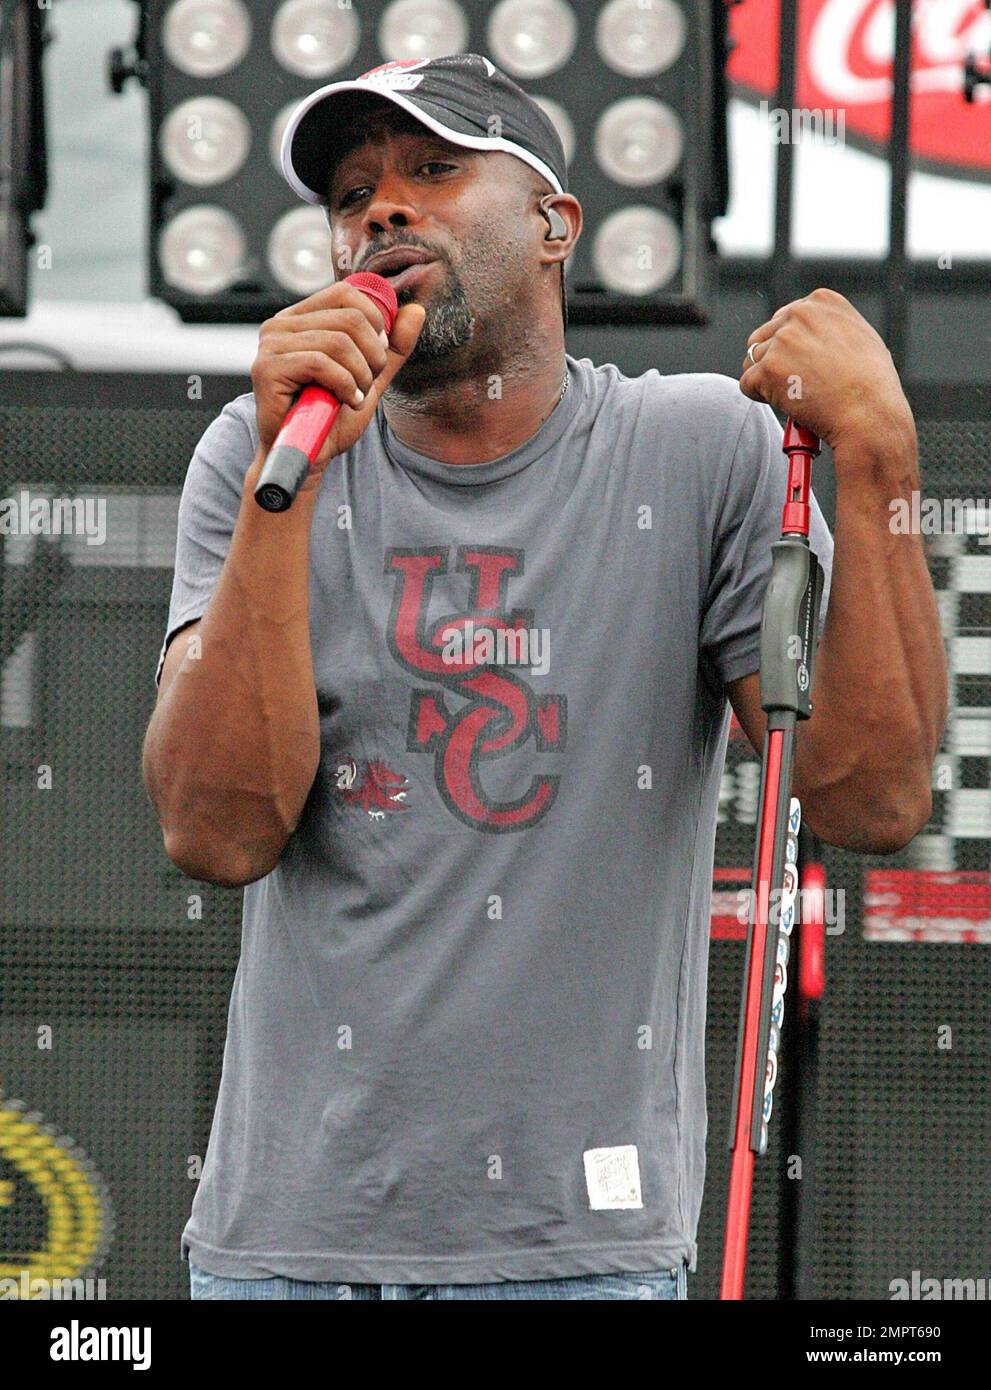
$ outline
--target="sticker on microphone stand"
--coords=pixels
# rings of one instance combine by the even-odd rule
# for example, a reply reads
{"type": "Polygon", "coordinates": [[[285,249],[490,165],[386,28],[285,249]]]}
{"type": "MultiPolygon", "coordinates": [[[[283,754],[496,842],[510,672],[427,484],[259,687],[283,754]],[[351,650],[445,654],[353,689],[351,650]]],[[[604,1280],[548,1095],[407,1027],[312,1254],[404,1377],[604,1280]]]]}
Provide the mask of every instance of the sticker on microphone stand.
{"type": "Polygon", "coordinates": [[[797,798],[791,797],[790,802],[788,828],[790,834],[797,835],[801,821],[801,811],[800,804],[797,798]]]}
{"type": "Polygon", "coordinates": [[[798,874],[796,864],[786,864],[784,869],[782,891],[782,900],[783,906],[795,901],[798,889],[798,874]]]}
{"type": "Polygon", "coordinates": [[[775,967],[772,1001],[772,1005],[782,1001],[787,987],[787,970],[785,966],[778,962],[775,967]]]}

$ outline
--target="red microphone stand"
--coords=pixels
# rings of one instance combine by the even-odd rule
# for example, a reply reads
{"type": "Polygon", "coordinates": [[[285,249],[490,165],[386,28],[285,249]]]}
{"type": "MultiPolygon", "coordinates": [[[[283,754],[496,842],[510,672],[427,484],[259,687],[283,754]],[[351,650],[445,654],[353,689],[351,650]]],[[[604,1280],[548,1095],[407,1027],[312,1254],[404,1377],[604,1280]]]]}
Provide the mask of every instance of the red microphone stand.
{"type": "Polygon", "coordinates": [[[765,1152],[779,1048],[788,958],[798,886],[798,834],[802,813],[797,799],[790,796],[796,720],[809,718],[823,572],[809,541],[811,461],[821,451],[818,437],[788,418],[782,448],[789,458],[788,488],[780,539],[772,547],[772,571],[763,605],[760,670],[761,704],[767,715],[760,784],[758,830],[756,839],[730,1136],[732,1158],[726,1224],[721,1299],[742,1299],[743,1294],[755,1154],[765,1152]]]}

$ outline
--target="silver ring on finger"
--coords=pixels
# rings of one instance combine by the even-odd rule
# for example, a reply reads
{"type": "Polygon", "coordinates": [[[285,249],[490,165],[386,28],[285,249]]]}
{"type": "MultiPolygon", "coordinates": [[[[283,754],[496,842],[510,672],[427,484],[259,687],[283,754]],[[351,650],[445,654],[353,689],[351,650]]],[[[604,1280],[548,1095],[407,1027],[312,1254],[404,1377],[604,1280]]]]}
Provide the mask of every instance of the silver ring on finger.
{"type": "Polygon", "coordinates": [[[752,344],[748,347],[746,356],[752,367],[758,365],[757,360],[754,356],[754,349],[757,344],[752,344]]]}

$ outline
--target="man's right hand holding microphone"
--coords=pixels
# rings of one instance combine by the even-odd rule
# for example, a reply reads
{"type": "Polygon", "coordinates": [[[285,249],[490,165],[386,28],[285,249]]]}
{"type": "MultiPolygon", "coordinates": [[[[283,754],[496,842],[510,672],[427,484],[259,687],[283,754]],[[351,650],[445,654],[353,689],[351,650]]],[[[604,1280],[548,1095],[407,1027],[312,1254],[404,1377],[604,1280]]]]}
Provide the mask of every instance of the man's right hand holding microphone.
{"type": "MultiPolygon", "coordinates": [[[[251,372],[262,456],[269,453],[300,390],[315,382],[338,398],[342,406],[298,492],[316,492],[329,460],[350,448],[367,428],[382,395],[415,346],[425,319],[425,308],[416,302],[401,307],[389,338],[382,312],[372,299],[347,280],[337,282],[278,313],[261,325],[258,352],[251,372]]],[[[255,476],[245,479],[254,486],[264,461],[254,460],[255,476]]]]}

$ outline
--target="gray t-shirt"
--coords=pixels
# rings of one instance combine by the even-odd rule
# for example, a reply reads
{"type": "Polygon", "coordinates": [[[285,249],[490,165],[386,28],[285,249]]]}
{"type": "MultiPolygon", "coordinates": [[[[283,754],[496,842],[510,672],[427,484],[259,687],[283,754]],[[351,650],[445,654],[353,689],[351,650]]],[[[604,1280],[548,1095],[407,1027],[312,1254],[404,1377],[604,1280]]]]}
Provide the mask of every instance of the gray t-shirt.
{"type": "MultiPolygon", "coordinates": [[[[184,1255],[216,1275],[388,1283],[469,1283],[694,1266],[705,1157],[704,1034],[711,884],[718,794],[730,720],[723,683],[757,670],[761,607],[787,486],[781,427],[770,407],[747,400],[734,379],[715,374],[625,376],[617,367],[569,357],[570,390],[534,436],[508,456],[468,467],[431,460],[397,441],[380,410],[355,447],[329,465],[311,528],[311,639],[321,727],[321,762],[300,822],[274,871],[244,890],[241,954],[233,986],[221,1083],[205,1165],[182,1242],[184,1255]]],[[[203,434],[185,478],[167,636],[203,614],[224,561],[257,438],[253,394],[232,400],[203,434]]],[[[829,575],[833,541],[816,503],[811,541],[829,575]]]]}

